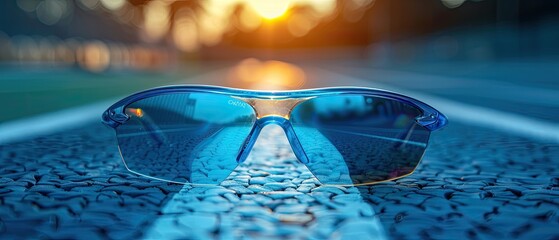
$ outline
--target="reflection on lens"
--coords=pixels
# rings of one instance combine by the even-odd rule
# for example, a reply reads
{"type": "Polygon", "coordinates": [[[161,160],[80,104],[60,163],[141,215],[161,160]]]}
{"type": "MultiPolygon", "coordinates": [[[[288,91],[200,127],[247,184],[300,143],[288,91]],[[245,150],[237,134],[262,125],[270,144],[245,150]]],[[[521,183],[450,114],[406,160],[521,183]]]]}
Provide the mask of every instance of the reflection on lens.
{"type": "Polygon", "coordinates": [[[182,183],[205,184],[217,184],[227,177],[237,165],[236,158],[243,142],[248,135],[255,120],[255,114],[252,108],[244,102],[233,98],[216,94],[204,93],[183,93],[162,95],[140,100],[127,106],[124,112],[131,118],[117,129],[117,136],[121,153],[128,169],[139,174],[163,180],[182,183]]]}
{"type": "Polygon", "coordinates": [[[419,162],[426,148],[430,132],[416,123],[415,118],[421,115],[421,111],[412,106],[395,100],[358,95],[339,95],[318,97],[304,102],[293,109],[290,118],[295,132],[309,160],[307,167],[322,183],[344,185],[372,183],[397,178],[412,173],[419,162]]]}

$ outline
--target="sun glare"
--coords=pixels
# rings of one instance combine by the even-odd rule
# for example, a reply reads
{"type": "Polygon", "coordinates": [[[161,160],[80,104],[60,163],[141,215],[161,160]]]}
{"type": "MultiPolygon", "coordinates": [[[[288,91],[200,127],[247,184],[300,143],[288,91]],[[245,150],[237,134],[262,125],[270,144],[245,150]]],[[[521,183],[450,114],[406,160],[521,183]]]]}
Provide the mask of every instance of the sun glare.
{"type": "Polygon", "coordinates": [[[249,58],[242,61],[231,70],[228,75],[228,84],[233,87],[253,89],[264,90],[279,90],[298,89],[304,85],[306,81],[306,74],[299,66],[285,62],[268,60],[270,61],[263,61],[253,58],[249,58]]]}
{"type": "Polygon", "coordinates": [[[288,9],[290,4],[290,0],[252,0],[248,2],[251,7],[263,18],[271,20],[280,17],[286,13],[288,9]]]}

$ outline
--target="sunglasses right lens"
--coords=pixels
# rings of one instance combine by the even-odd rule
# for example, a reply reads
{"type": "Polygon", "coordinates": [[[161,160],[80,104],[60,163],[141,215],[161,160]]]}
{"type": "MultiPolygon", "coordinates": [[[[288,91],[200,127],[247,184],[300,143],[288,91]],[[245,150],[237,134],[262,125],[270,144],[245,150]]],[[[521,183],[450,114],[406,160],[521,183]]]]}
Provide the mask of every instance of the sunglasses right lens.
{"type": "Polygon", "coordinates": [[[415,118],[421,115],[420,110],[408,104],[389,99],[360,95],[338,95],[318,97],[305,101],[294,108],[290,117],[293,128],[309,160],[306,166],[323,184],[345,185],[368,184],[393,179],[412,173],[419,162],[427,146],[430,131],[415,122],[415,118]]]}
{"type": "Polygon", "coordinates": [[[117,127],[117,137],[121,154],[128,169],[142,175],[167,181],[182,183],[205,184],[217,184],[229,176],[237,165],[236,157],[245,139],[248,135],[256,119],[254,111],[247,103],[224,95],[208,93],[178,93],[163,95],[142,99],[129,105],[125,108],[126,114],[130,117],[128,121],[117,127]]]}

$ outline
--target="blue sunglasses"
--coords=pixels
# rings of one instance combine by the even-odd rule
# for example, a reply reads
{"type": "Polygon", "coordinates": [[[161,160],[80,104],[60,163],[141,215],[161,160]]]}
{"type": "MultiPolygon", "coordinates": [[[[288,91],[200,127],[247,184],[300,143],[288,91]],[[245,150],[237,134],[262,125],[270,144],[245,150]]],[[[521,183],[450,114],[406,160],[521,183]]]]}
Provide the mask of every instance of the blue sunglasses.
{"type": "Polygon", "coordinates": [[[102,114],[103,123],[115,129],[119,148],[126,167],[129,171],[147,177],[170,182],[192,184],[218,184],[231,174],[235,168],[247,158],[262,128],[269,124],[276,124],[282,127],[296,156],[322,184],[337,185],[366,185],[400,178],[411,174],[418,165],[425,151],[431,132],[446,126],[447,120],[443,114],[421,101],[395,93],[377,89],[350,87],[328,88],[291,91],[254,91],[202,85],[181,85],[156,88],[137,93],[120,100],[102,114]]]}

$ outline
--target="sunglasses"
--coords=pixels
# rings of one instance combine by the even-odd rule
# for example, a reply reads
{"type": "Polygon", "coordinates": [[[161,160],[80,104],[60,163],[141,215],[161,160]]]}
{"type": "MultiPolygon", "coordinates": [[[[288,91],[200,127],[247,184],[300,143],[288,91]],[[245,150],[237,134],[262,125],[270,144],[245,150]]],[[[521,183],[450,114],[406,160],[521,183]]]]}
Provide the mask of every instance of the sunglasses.
{"type": "Polygon", "coordinates": [[[115,129],[120,152],[127,169],[142,176],[169,182],[188,184],[218,184],[227,178],[239,164],[246,160],[260,132],[266,125],[277,124],[284,130],[295,155],[322,184],[351,186],[371,184],[400,178],[412,174],[426,150],[431,131],[442,128],[447,122],[446,117],[430,106],[418,100],[392,92],[376,89],[351,87],[327,88],[291,91],[257,91],[198,85],[183,85],[156,88],[137,93],[120,100],[102,114],[103,123],[115,129]]]}

